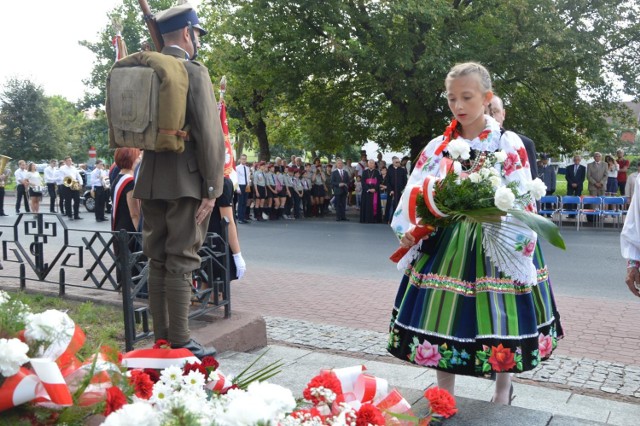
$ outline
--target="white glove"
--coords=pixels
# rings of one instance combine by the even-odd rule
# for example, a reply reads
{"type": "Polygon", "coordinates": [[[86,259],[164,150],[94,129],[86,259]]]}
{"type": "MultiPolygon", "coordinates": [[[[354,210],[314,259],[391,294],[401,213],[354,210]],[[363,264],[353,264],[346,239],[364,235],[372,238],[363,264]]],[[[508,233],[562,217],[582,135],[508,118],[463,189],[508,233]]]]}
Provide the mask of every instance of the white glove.
{"type": "Polygon", "coordinates": [[[236,266],[237,272],[237,279],[241,279],[244,274],[246,270],[246,264],[240,252],[236,254],[233,254],[233,259],[236,266]]]}

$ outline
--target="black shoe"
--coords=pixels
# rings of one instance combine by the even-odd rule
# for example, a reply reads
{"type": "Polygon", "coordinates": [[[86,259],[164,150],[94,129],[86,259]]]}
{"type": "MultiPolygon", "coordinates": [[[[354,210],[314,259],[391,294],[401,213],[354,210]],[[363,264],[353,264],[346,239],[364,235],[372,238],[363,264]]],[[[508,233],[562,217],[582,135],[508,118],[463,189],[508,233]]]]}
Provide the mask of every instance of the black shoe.
{"type": "Polygon", "coordinates": [[[105,218],[97,218],[96,221],[99,222],[103,222],[109,220],[105,218]]]}
{"type": "Polygon", "coordinates": [[[345,221],[350,221],[350,219],[344,218],[344,219],[341,220],[345,221]]]}
{"type": "Polygon", "coordinates": [[[200,359],[201,359],[207,356],[215,356],[217,352],[214,347],[205,347],[193,339],[183,345],[171,345],[172,349],[177,349],[182,348],[187,349],[193,353],[193,355],[200,359]]]}
{"type": "Polygon", "coordinates": [[[1,214],[0,212],[0,216],[9,216],[3,212],[1,214]]]}
{"type": "Polygon", "coordinates": [[[250,223],[244,220],[238,220],[238,223],[243,224],[247,224],[250,223]]]}
{"type": "Polygon", "coordinates": [[[81,220],[84,218],[77,216],[76,217],[75,215],[74,220],[81,220]]]}

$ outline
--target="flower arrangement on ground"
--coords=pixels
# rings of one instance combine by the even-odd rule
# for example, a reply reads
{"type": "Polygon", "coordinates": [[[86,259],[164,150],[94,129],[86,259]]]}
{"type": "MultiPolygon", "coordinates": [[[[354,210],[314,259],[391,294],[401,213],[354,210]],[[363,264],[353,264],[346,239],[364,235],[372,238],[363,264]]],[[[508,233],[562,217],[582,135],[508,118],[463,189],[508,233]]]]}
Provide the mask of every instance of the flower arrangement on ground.
{"type": "MultiPolygon", "coordinates": [[[[302,408],[295,400],[290,390],[266,381],[281,371],[282,362],[275,362],[256,369],[261,356],[235,376],[225,376],[220,370],[218,361],[212,357],[198,359],[187,349],[172,349],[167,341],[157,341],[152,348],[135,350],[124,354],[109,348],[102,348],[87,359],[80,359],[77,353],[86,340],[83,331],[65,312],[50,310],[36,314],[4,292],[0,291],[0,321],[2,333],[0,340],[0,412],[20,408],[16,416],[36,424],[83,424],[91,418],[101,420],[105,426],[131,425],[157,426],[164,425],[232,426],[239,425],[334,425],[397,425],[424,424],[425,420],[412,416],[410,404],[384,380],[365,373],[364,366],[323,371],[309,382],[303,394],[309,408],[302,408]]],[[[425,395],[430,402],[433,414],[447,417],[455,413],[455,401],[443,391],[429,390],[425,395]]]]}

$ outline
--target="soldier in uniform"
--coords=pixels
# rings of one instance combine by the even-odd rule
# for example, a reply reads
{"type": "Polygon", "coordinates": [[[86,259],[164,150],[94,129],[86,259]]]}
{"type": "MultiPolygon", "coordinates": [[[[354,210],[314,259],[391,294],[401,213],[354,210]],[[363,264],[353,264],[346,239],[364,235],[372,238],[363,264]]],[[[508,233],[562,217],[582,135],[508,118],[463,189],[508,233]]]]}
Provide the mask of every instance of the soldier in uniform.
{"type": "Polygon", "coordinates": [[[188,4],[183,4],[156,14],[156,20],[165,45],[161,53],[182,60],[188,73],[189,85],[186,112],[186,123],[189,127],[189,135],[182,153],[167,151],[162,152],[146,151],[142,160],[133,196],[142,200],[141,206],[144,218],[143,231],[143,252],[149,259],[149,287],[150,305],[156,339],[167,339],[174,348],[187,348],[199,358],[215,354],[215,348],[205,347],[191,338],[188,323],[191,294],[192,271],[199,267],[201,262],[198,252],[204,241],[211,212],[223,189],[223,171],[225,160],[224,139],[212,84],[206,67],[194,61],[199,45],[199,37],[206,33],[200,26],[195,10],[188,4]]]}

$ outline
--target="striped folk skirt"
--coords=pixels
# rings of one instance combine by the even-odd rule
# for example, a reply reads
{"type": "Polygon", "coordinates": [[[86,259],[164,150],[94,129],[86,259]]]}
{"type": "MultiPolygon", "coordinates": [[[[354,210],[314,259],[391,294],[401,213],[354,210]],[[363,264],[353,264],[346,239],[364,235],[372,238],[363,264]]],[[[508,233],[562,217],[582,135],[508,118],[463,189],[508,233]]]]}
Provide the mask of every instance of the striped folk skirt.
{"type": "Polygon", "coordinates": [[[474,234],[467,223],[459,223],[443,229],[423,243],[422,252],[404,273],[393,307],[388,344],[388,351],[397,358],[416,364],[456,374],[481,376],[494,372],[521,372],[533,369],[543,360],[550,356],[563,334],[542,252],[538,244],[533,257],[537,272],[537,284],[524,285],[510,279],[493,266],[483,251],[481,226],[474,234]]]}

